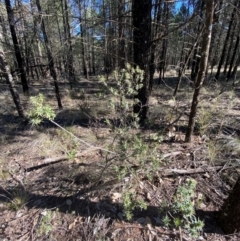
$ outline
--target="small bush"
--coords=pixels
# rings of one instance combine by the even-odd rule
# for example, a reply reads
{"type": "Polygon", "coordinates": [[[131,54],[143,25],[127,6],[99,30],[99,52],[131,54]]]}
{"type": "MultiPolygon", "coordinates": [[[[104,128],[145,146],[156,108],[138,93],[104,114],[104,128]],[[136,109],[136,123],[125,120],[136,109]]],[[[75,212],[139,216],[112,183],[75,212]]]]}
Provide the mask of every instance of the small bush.
{"type": "Polygon", "coordinates": [[[162,220],[165,226],[171,226],[177,228],[182,228],[189,232],[193,237],[197,237],[199,233],[202,229],[204,224],[203,222],[196,218],[195,213],[194,202],[196,183],[197,182],[193,179],[187,179],[187,181],[185,185],[183,185],[179,186],[173,198],[173,203],[167,208],[168,210],[167,214],[166,214],[162,220]],[[170,213],[171,215],[168,214],[170,213]]]}

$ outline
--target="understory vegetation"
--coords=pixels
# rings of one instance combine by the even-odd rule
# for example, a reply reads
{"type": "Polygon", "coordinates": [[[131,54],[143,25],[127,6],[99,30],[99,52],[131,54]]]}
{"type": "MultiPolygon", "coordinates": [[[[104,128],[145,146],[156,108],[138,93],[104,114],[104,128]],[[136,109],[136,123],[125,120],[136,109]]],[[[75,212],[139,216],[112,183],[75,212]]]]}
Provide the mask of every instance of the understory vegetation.
{"type": "MultiPolygon", "coordinates": [[[[16,224],[24,226],[26,233],[21,235],[31,236],[35,240],[41,239],[59,240],[66,235],[76,240],[126,240],[130,237],[126,229],[137,237],[159,240],[168,240],[169,235],[175,240],[195,239],[216,240],[225,240],[224,236],[213,234],[218,228],[214,213],[219,209],[238,176],[240,147],[239,132],[238,85],[231,90],[221,91],[225,87],[220,84],[212,83],[205,87],[196,121],[194,140],[191,144],[186,144],[183,137],[188,115],[185,108],[192,100],[186,91],[174,98],[165,93],[175,79],[170,77],[168,85],[155,89],[149,103],[150,111],[147,128],[139,127],[138,114],[131,111],[135,103],[135,96],[139,86],[132,82],[133,75],[141,81],[143,72],[128,65],[126,69],[114,73],[109,80],[102,76],[88,83],[99,87],[95,95],[88,93],[89,89],[72,89],[70,94],[66,91],[63,100],[70,108],[60,111],[55,111],[52,99],[45,91],[32,97],[26,101],[30,123],[25,128],[7,115],[3,123],[5,129],[1,141],[2,150],[1,159],[1,209],[5,215],[1,220],[10,238],[16,224]],[[73,106],[81,106],[80,111],[74,111],[73,106]],[[209,222],[216,223],[208,228],[209,222]]],[[[9,113],[7,101],[1,109],[9,113]]]]}

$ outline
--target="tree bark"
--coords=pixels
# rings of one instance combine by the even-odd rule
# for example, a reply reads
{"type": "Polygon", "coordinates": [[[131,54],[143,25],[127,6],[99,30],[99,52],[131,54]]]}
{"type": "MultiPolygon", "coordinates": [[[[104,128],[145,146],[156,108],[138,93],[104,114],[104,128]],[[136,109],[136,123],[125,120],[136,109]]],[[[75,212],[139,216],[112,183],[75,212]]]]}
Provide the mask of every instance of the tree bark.
{"type": "MultiPolygon", "coordinates": [[[[62,105],[60,96],[58,83],[57,76],[55,68],[54,58],[53,58],[48,38],[45,27],[44,20],[45,19],[41,19],[41,28],[44,40],[46,47],[48,60],[48,64],[52,78],[54,79],[55,92],[58,104],[58,108],[61,109],[63,108],[62,105]]],[[[36,0],[36,4],[40,15],[41,13],[42,15],[42,10],[41,8],[40,1],[38,0],[36,0]]]]}
{"type": "MultiPolygon", "coordinates": [[[[162,41],[162,49],[160,57],[159,72],[159,77],[158,84],[160,84],[164,79],[166,64],[167,53],[168,43],[168,37],[164,37],[162,41]]],[[[164,34],[167,35],[168,31],[169,13],[169,9],[168,2],[164,2],[163,5],[164,5],[163,9],[164,23],[164,34]]]]}
{"type": "Polygon", "coordinates": [[[119,0],[118,3],[118,39],[118,67],[119,69],[123,69],[125,66],[125,42],[124,38],[125,36],[124,31],[125,31],[124,27],[125,17],[124,19],[124,14],[125,0],[119,0]]]}
{"type": "Polygon", "coordinates": [[[220,73],[222,65],[223,65],[225,58],[227,48],[227,44],[229,40],[232,27],[236,12],[237,8],[236,7],[238,3],[238,0],[235,0],[233,11],[231,17],[229,24],[227,33],[225,41],[223,45],[223,48],[221,56],[218,67],[215,77],[216,80],[220,79],[219,78],[220,73]]]}
{"type": "Polygon", "coordinates": [[[227,75],[227,82],[230,78],[234,62],[237,52],[239,45],[240,36],[238,34],[237,39],[235,45],[235,46],[231,60],[229,68],[227,75]]]}
{"type": "Polygon", "coordinates": [[[10,0],[5,0],[5,4],[7,12],[9,25],[10,25],[10,30],[14,47],[16,59],[17,61],[20,74],[23,91],[24,94],[28,95],[29,89],[26,74],[23,61],[21,52],[17,37],[15,29],[14,21],[15,22],[14,18],[14,14],[12,9],[10,0]]]}
{"type": "MultiPolygon", "coordinates": [[[[6,79],[6,82],[9,87],[10,93],[11,91],[12,98],[16,107],[19,117],[23,118],[25,119],[26,117],[23,110],[22,105],[21,106],[19,95],[17,91],[14,87],[14,85],[13,78],[11,73],[10,68],[6,60],[5,55],[3,49],[0,44],[0,67],[3,71],[5,75],[6,79]]],[[[1,33],[0,31],[0,39],[2,39],[1,33]]]]}
{"type": "Polygon", "coordinates": [[[137,0],[133,0],[132,5],[133,30],[133,39],[134,47],[133,45],[134,55],[134,64],[144,71],[144,77],[142,82],[143,86],[138,92],[137,98],[139,99],[139,103],[134,106],[134,112],[139,114],[139,121],[142,126],[144,124],[148,116],[148,111],[149,109],[148,104],[150,93],[150,88],[151,84],[150,81],[151,47],[151,20],[152,0],[143,0],[141,1],[137,0]]]}
{"type": "MultiPolygon", "coordinates": [[[[200,49],[198,42],[195,48],[192,61],[191,76],[191,81],[195,83],[197,78],[198,71],[199,71],[200,60],[199,55],[201,55],[202,51],[201,47],[200,49]]],[[[204,0],[200,0],[199,3],[201,3],[200,14],[199,13],[200,17],[198,24],[197,31],[199,34],[202,28],[202,22],[203,14],[204,4],[205,4],[204,0]]]]}
{"type": "MultiPolygon", "coordinates": [[[[85,27],[83,21],[82,12],[81,14],[82,9],[81,2],[82,1],[78,0],[79,16],[80,32],[81,37],[80,40],[81,44],[82,60],[83,72],[86,79],[89,79],[89,74],[87,58],[86,51],[85,52],[84,37],[86,40],[86,35],[85,27]]],[[[85,39],[85,43],[86,41],[85,39]]]]}
{"type": "Polygon", "coordinates": [[[214,0],[206,0],[206,17],[205,23],[201,48],[202,52],[202,56],[201,56],[199,69],[196,82],[196,85],[193,97],[190,113],[188,126],[185,138],[186,143],[187,142],[191,142],[191,138],[193,131],[195,123],[195,119],[197,110],[198,102],[200,91],[204,81],[205,75],[208,59],[211,40],[212,31],[212,27],[214,8],[214,0]]]}
{"type": "Polygon", "coordinates": [[[64,0],[64,4],[65,22],[66,26],[65,27],[65,41],[67,49],[67,71],[70,84],[70,85],[72,89],[72,85],[75,81],[75,72],[73,64],[73,52],[71,36],[69,20],[69,16],[68,12],[69,10],[67,0],[64,0]]]}
{"type": "Polygon", "coordinates": [[[240,232],[240,183],[240,177],[239,177],[232,191],[229,195],[222,207],[219,213],[218,218],[220,226],[222,229],[226,234],[230,234],[240,232]]]}
{"type": "Polygon", "coordinates": [[[230,35],[231,35],[230,41],[226,57],[224,68],[223,75],[226,76],[228,65],[230,64],[230,60],[232,52],[232,49],[234,41],[236,29],[237,26],[235,25],[237,25],[235,21],[234,22],[233,26],[234,24],[234,26],[230,35]]]}
{"type": "Polygon", "coordinates": [[[240,65],[240,54],[239,54],[235,64],[234,67],[234,68],[231,74],[231,78],[233,78],[233,84],[234,86],[235,82],[236,79],[238,66],[240,65]]]}

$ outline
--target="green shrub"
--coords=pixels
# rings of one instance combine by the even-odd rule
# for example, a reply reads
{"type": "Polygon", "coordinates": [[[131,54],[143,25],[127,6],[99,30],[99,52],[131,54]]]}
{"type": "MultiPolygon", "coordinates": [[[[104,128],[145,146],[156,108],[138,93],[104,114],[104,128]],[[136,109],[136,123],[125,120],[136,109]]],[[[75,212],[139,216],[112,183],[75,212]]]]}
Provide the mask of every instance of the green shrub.
{"type": "Polygon", "coordinates": [[[187,181],[185,185],[183,185],[179,186],[173,198],[173,203],[168,207],[168,211],[167,213],[162,220],[165,226],[171,226],[177,228],[177,229],[182,228],[189,232],[193,237],[197,237],[199,233],[202,229],[204,225],[204,223],[195,216],[194,199],[195,195],[196,181],[193,179],[187,179],[187,181]],[[170,213],[171,215],[168,214],[170,213]]]}

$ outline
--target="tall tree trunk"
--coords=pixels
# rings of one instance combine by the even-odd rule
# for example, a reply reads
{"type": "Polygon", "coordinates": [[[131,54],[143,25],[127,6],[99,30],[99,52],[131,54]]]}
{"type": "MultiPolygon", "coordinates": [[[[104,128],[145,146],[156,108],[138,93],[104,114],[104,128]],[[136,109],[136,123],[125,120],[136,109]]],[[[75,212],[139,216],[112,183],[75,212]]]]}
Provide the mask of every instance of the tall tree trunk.
{"type": "Polygon", "coordinates": [[[72,89],[72,83],[75,82],[75,72],[73,64],[73,55],[72,44],[70,28],[69,19],[69,17],[68,10],[69,12],[67,0],[64,0],[64,4],[65,22],[66,25],[65,30],[65,42],[67,46],[67,70],[69,81],[72,89]]]}
{"type": "Polygon", "coordinates": [[[134,64],[140,67],[144,72],[143,86],[138,92],[137,98],[139,99],[139,103],[134,108],[134,112],[139,114],[140,124],[143,125],[148,117],[148,112],[149,108],[148,105],[150,93],[150,85],[151,87],[150,78],[151,44],[151,20],[152,0],[143,0],[141,1],[137,0],[133,0],[132,5],[133,30],[134,56],[134,64]]]}
{"type": "MultiPolygon", "coordinates": [[[[62,109],[61,97],[60,96],[58,83],[57,76],[56,72],[55,67],[54,59],[51,51],[49,42],[45,27],[44,20],[43,18],[41,21],[41,28],[44,40],[46,47],[48,60],[48,64],[50,71],[51,75],[54,80],[55,91],[56,97],[58,104],[58,108],[61,109],[62,109]]],[[[36,0],[36,4],[40,15],[41,13],[42,15],[42,10],[41,8],[40,1],[38,0],[36,0]]]]}
{"type": "Polygon", "coordinates": [[[232,191],[229,195],[222,207],[219,213],[218,218],[220,226],[222,229],[226,234],[230,234],[240,232],[240,183],[240,177],[239,177],[232,191]]]}
{"type": "Polygon", "coordinates": [[[233,84],[234,86],[235,82],[236,79],[238,66],[240,65],[240,54],[239,54],[234,66],[234,68],[232,72],[230,77],[233,78],[233,84]]]}
{"type": "MultiPolygon", "coordinates": [[[[159,24],[162,20],[162,0],[157,0],[154,9],[154,17],[155,23],[154,21],[155,27],[154,29],[153,27],[153,39],[158,38],[159,32],[161,31],[160,28],[160,24],[159,24]]],[[[162,72],[162,66],[165,64],[161,64],[163,60],[161,55],[162,51],[160,54],[161,49],[159,50],[157,43],[153,43],[151,53],[153,61],[154,62],[156,58],[157,62],[156,66],[159,72],[159,75],[158,84],[160,84],[162,79],[164,78],[164,72],[162,72]]],[[[155,67],[154,65],[152,68],[152,75],[154,75],[155,67]]],[[[165,31],[167,26],[165,24],[165,31]]],[[[164,41],[163,39],[162,41],[164,41]]],[[[152,76],[151,78],[153,78],[152,76]]],[[[166,24],[166,21],[165,22],[166,24]]]]}
{"type": "MultiPolygon", "coordinates": [[[[80,39],[81,44],[82,58],[82,63],[84,75],[87,78],[85,79],[89,79],[89,72],[88,68],[87,57],[85,49],[84,38],[85,36],[86,37],[85,27],[83,22],[82,11],[81,13],[82,9],[82,8],[80,0],[78,0],[79,17],[80,31],[81,38],[80,39]]],[[[85,42],[86,42],[86,38],[85,38],[85,42]]]]}
{"type": "Polygon", "coordinates": [[[96,75],[95,59],[95,46],[94,31],[94,27],[92,27],[91,36],[92,41],[91,48],[91,54],[92,52],[91,56],[92,57],[91,59],[92,63],[91,67],[92,65],[92,74],[95,75],[96,75]]]}
{"type": "Polygon", "coordinates": [[[237,52],[239,45],[240,37],[238,34],[234,49],[230,64],[226,79],[228,80],[226,81],[228,81],[231,75],[232,70],[234,62],[237,52]]]}
{"type": "Polygon", "coordinates": [[[234,22],[233,26],[234,24],[234,26],[230,35],[231,35],[230,41],[228,42],[230,42],[229,45],[226,58],[224,68],[223,75],[226,76],[228,65],[229,67],[230,61],[230,60],[232,52],[233,45],[235,37],[236,29],[237,25],[235,21],[234,22]]]}
{"type": "MultiPolygon", "coordinates": [[[[209,54],[208,68],[210,65],[211,71],[209,78],[210,80],[211,78],[213,73],[213,69],[217,62],[218,57],[219,47],[221,40],[222,33],[223,29],[220,25],[220,24],[214,24],[213,26],[212,35],[211,46],[209,54]]],[[[215,17],[214,21],[217,23],[219,22],[220,13],[222,9],[223,0],[221,0],[217,3],[215,3],[219,6],[216,6],[214,13],[214,17],[215,17]]]]}
{"type": "Polygon", "coordinates": [[[119,24],[118,31],[118,67],[119,69],[123,69],[125,66],[125,39],[124,41],[125,36],[124,31],[125,33],[124,24],[125,20],[124,16],[125,0],[119,0],[118,3],[118,26],[119,24]]]}
{"type": "Polygon", "coordinates": [[[207,0],[205,1],[206,5],[206,16],[202,42],[201,46],[202,54],[201,56],[199,69],[196,82],[196,85],[193,97],[190,113],[188,126],[185,138],[186,143],[187,142],[191,142],[191,139],[195,123],[195,119],[198,105],[198,102],[200,91],[204,81],[205,75],[208,59],[211,40],[212,31],[212,27],[214,8],[214,0],[207,0]]]}
{"type": "Polygon", "coordinates": [[[13,42],[15,53],[16,58],[18,65],[23,91],[24,94],[28,95],[29,89],[26,74],[23,61],[21,52],[17,37],[14,23],[15,23],[14,14],[12,9],[10,0],[5,0],[5,2],[8,18],[9,23],[10,27],[10,30],[13,42]]]}
{"type": "MultiPolygon", "coordinates": [[[[194,51],[192,63],[191,75],[191,79],[195,84],[197,76],[199,69],[200,60],[199,56],[201,56],[202,50],[199,46],[199,44],[197,44],[195,49],[194,51]]],[[[198,23],[197,32],[199,33],[201,31],[202,27],[202,22],[203,14],[204,4],[205,4],[204,0],[200,0],[199,3],[201,3],[200,16],[200,18],[198,23]]]]}
{"type": "MultiPolygon", "coordinates": [[[[166,64],[167,51],[168,43],[168,37],[165,37],[162,41],[162,49],[160,57],[159,75],[159,79],[158,83],[160,84],[164,79],[166,64]]],[[[164,16],[164,34],[166,35],[168,32],[168,27],[169,15],[169,11],[168,2],[164,2],[163,14],[164,16]]]]}
{"type": "Polygon", "coordinates": [[[103,18],[104,24],[103,22],[104,34],[104,69],[107,81],[111,70],[110,60],[109,53],[108,42],[108,38],[107,23],[107,9],[106,2],[107,1],[103,0],[103,18]]]}
{"type": "MultiPolygon", "coordinates": [[[[63,74],[67,72],[66,69],[66,56],[63,42],[64,42],[62,34],[62,28],[60,27],[60,23],[58,14],[59,8],[58,10],[57,5],[58,1],[54,0],[54,4],[56,7],[54,11],[56,12],[54,12],[56,19],[57,29],[58,31],[59,41],[61,48],[63,51],[60,52],[57,58],[58,58],[57,63],[56,63],[58,67],[58,73],[62,75],[63,74]],[[64,70],[63,72],[62,64],[63,62],[64,70]]],[[[66,25],[65,20],[65,16],[63,6],[62,0],[61,2],[62,18],[62,23],[64,27],[64,32],[65,34],[66,25]]]]}
{"type": "Polygon", "coordinates": [[[232,27],[236,12],[237,8],[236,7],[238,3],[238,0],[235,0],[234,5],[233,11],[231,17],[229,24],[227,33],[225,41],[223,45],[223,49],[222,52],[218,66],[217,73],[216,71],[215,79],[218,80],[219,78],[220,73],[222,65],[223,65],[225,58],[227,49],[227,45],[229,40],[232,27]]]}

